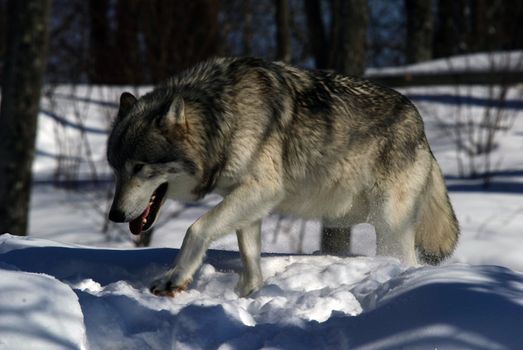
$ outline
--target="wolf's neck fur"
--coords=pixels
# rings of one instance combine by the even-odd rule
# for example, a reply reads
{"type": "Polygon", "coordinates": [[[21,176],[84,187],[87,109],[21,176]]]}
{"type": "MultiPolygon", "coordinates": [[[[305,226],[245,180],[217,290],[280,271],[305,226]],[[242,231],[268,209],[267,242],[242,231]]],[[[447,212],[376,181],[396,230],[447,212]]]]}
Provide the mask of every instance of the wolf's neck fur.
{"type": "Polygon", "coordinates": [[[216,122],[219,117],[225,119],[223,115],[217,115],[211,112],[214,108],[210,107],[208,111],[196,110],[192,110],[191,102],[187,102],[187,118],[188,122],[187,139],[192,152],[196,152],[200,155],[195,159],[200,159],[201,163],[197,165],[198,169],[197,174],[199,178],[199,183],[192,191],[198,198],[202,198],[214,190],[218,180],[227,162],[226,150],[231,139],[231,129],[227,123],[221,122],[216,122]],[[218,132],[221,137],[215,137],[218,132]],[[219,129],[216,125],[220,125],[219,129]]]}

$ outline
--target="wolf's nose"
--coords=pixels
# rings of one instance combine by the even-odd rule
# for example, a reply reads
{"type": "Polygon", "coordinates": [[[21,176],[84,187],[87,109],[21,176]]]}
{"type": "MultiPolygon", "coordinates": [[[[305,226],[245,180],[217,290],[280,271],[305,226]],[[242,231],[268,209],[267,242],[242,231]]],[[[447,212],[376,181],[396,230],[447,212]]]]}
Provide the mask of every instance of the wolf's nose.
{"type": "Polygon", "coordinates": [[[114,222],[120,222],[118,223],[125,222],[126,218],[124,212],[121,211],[116,209],[112,209],[109,213],[109,219],[114,222]]]}

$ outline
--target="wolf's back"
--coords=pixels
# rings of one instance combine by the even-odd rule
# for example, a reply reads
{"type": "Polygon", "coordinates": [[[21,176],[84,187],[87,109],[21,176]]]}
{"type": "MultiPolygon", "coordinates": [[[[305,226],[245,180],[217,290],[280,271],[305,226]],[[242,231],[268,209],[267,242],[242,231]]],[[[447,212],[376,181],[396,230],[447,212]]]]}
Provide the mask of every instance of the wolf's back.
{"type": "Polygon", "coordinates": [[[431,170],[425,190],[421,198],[420,209],[416,231],[416,246],[420,253],[420,257],[423,262],[434,265],[438,264],[451,255],[456,246],[459,234],[459,226],[449,199],[441,171],[435,159],[433,159],[431,170]]]}

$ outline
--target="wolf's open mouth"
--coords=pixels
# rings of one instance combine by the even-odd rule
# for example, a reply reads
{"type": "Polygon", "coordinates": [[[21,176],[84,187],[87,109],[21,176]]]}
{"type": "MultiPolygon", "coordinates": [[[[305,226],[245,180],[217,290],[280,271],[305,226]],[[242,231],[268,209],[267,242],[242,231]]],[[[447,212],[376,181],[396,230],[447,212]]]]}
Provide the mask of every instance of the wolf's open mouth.
{"type": "Polygon", "coordinates": [[[136,235],[151,228],[156,219],[164,200],[168,185],[167,183],[164,183],[155,190],[150,199],[148,205],[142,214],[135,219],[129,222],[129,228],[131,232],[136,235]]]}

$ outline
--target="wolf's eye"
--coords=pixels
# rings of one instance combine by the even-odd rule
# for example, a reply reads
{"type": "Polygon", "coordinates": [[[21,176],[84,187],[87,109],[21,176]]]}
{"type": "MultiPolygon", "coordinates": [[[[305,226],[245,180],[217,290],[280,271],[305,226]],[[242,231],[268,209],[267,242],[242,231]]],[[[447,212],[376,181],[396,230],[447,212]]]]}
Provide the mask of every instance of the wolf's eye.
{"type": "Polygon", "coordinates": [[[137,174],[138,173],[143,169],[144,165],[145,164],[138,163],[140,164],[135,164],[133,168],[133,174],[137,174]]]}

